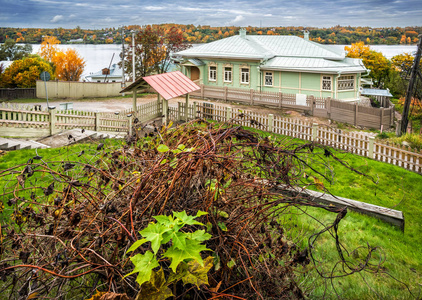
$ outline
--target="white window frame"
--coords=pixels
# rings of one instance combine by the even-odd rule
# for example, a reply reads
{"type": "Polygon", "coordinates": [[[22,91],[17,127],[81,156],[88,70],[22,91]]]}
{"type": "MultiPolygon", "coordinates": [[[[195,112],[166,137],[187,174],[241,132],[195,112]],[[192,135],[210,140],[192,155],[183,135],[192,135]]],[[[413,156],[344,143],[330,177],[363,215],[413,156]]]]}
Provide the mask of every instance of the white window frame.
{"type": "Polygon", "coordinates": [[[241,79],[240,77],[241,84],[249,84],[250,82],[250,69],[248,68],[241,67],[240,69],[241,79]]]}
{"type": "Polygon", "coordinates": [[[231,67],[224,67],[224,82],[231,83],[233,78],[232,79],[233,72],[233,68],[231,67]]]}
{"type": "Polygon", "coordinates": [[[338,78],[337,86],[338,90],[339,91],[355,90],[355,76],[353,75],[343,75],[338,78]]]}
{"type": "Polygon", "coordinates": [[[332,91],[333,83],[332,76],[330,75],[322,75],[321,80],[321,90],[324,91],[332,91]],[[327,85],[325,84],[329,83],[329,89],[327,89],[325,85],[327,85]]]}
{"type": "Polygon", "coordinates": [[[213,81],[213,82],[217,81],[217,66],[209,66],[209,81],[213,81]]]}
{"type": "Polygon", "coordinates": [[[271,72],[265,71],[264,74],[264,86],[273,86],[274,82],[274,76],[273,72],[271,72]],[[267,77],[271,80],[271,84],[267,84],[267,77]]]}

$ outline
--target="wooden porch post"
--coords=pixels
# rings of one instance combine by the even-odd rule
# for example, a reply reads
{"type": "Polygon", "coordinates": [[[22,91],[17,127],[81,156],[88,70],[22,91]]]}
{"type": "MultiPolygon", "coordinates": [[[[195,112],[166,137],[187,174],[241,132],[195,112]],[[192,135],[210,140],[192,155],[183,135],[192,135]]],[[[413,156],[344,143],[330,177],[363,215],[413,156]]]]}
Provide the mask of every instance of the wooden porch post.
{"type": "Polygon", "coordinates": [[[188,116],[189,100],[189,93],[186,94],[185,109],[185,121],[188,122],[188,116]]]}
{"type": "Polygon", "coordinates": [[[133,106],[132,109],[134,114],[138,113],[137,112],[137,101],[136,97],[137,91],[135,88],[133,91],[133,104],[132,102],[133,106]]]}

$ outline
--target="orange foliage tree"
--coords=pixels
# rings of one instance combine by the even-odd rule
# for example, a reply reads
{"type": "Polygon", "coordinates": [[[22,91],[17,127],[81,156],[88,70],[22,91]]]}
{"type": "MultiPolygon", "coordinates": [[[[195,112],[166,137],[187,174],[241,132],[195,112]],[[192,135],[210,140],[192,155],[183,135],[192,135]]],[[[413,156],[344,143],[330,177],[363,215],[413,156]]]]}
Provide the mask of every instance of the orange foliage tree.
{"type": "Polygon", "coordinates": [[[41,72],[46,71],[52,74],[53,72],[50,64],[49,64],[38,56],[32,57],[27,57],[20,60],[16,60],[6,69],[2,75],[1,82],[2,87],[13,88],[32,88],[36,86],[36,80],[40,78],[41,72]]]}
{"type": "Polygon", "coordinates": [[[86,63],[83,58],[79,56],[78,52],[75,49],[69,48],[64,51],[58,51],[53,58],[53,62],[55,67],[55,73],[58,79],[66,81],[79,81],[84,69],[86,63]]]}

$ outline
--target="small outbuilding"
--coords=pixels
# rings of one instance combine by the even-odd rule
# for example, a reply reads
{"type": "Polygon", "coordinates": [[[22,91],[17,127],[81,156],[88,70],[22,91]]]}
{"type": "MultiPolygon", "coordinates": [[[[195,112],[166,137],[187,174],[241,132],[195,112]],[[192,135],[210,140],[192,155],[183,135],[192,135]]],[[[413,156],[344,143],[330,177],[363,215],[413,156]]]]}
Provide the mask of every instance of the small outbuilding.
{"type": "MultiPolygon", "coordinates": [[[[186,95],[186,108],[189,104],[189,93],[199,90],[201,88],[185,75],[179,71],[171,72],[143,77],[138,79],[133,83],[121,91],[120,93],[132,92],[134,96],[133,99],[133,109],[136,113],[136,94],[137,90],[144,89],[149,86],[157,92],[159,101],[163,98],[163,107],[164,123],[167,123],[168,109],[168,100],[181,96],[186,95]]],[[[187,108],[185,111],[185,120],[187,120],[187,108]]]]}

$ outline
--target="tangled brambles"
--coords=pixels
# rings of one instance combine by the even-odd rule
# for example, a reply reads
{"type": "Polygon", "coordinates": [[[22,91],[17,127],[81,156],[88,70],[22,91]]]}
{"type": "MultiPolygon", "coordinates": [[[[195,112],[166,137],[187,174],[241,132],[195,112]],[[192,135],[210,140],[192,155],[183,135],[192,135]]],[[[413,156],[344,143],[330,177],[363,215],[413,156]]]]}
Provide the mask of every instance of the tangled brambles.
{"type": "MultiPolygon", "coordinates": [[[[178,281],[163,283],[180,299],[202,299],[232,297],[239,299],[294,299],[306,297],[296,281],[295,268],[309,265],[313,248],[302,248],[293,242],[278,219],[291,206],[312,206],[338,213],[337,221],[329,227],[336,243],[344,273],[350,273],[371,267],[368,263],[374,248],[369,248],[366,255],[354,263],[345,263],[337,233],[338,222],[347,214],[345,210],[317,203],[308,196],[289,193],[291,187],[310,185],[304,181],[309,174],[326,177],[314,170],[313,165],[335,157],[329,150],[313,143],[297,144],[265,137],[232,124],[209,124],[201,119],[173,128],[163,128],[145,137],[132,136],[126,146],[119,149],[97,148],[92,159],[84,152],[77,161],[50,162],[45,158],[29,159],[28,163],[2,172],[1,177],[11,179],[2,196],[12,216],[8,224],[2,224],[0,275],[2,281],[2,293],[13,299],[27,298],[31,295],[68,298],[87,299],[99,291],[135,298],[140,289],[136,282],[136,275],[124,276],[134,270],[126,251],[140,238],[139,231],[148,227],[154,216],[163,215],[167,216],[184,211],[191,217],[202,211],[197,220],[206,226],[192,225],[191,232],[204,229],[211,238],[203,239],[204,247],[212,251],[205,254],[213,257],[208,273],[208,282],[196,286],[178,281]]],[[[164,270],[160,278],[168,278],[170,271],[170,260],[164,258],[159,260],[156,270],[164,270]]],[[[154,255],[160,256],[173,245],[169,239],[154,255]]],[[[151,249],[151,242],[145,242],[134,253],[145,253],[151,249]]],[[[317,233],[311,240],[313,247],[317,247],[317,233]]]]}

